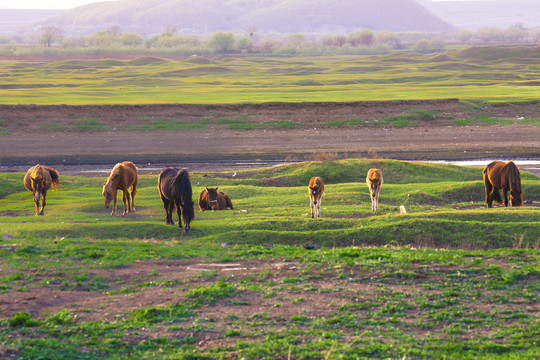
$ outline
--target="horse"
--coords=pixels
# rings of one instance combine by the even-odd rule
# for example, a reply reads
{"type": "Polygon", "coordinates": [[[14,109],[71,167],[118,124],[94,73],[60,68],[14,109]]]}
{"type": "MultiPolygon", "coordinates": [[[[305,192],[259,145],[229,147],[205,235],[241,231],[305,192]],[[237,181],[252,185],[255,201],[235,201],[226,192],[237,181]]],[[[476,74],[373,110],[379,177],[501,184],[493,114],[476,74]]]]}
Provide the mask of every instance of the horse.
{"type": "Polygon", "coordinates": [[[502,206],[503,200],[501,197],[500,191],[502,191],[504,196],[504,206],[519,206],[523,205],[523,195],[521,187],[521,178],[520,173],[515,163],[511,161],[506,163],[501,161],[493,161],[486,166],[483,170],[483,176],[485,188],[485,197],[487,205],[487,208],[491,208],[493,200],[502,206]],[[507,191],[510,191],[510,203],[508,197],[507,191]]]}
{"type": "Polygon", "coordinates": [[[173,168],[165,168],[160,173],[158,181],[158,187],[164,206],[166,213],[166,224],[174,225],[172,218],[172,214],[176,205],[179,222],[179,227],[182,228],[182,218],[184,221],[184,230],[187,235],[190,231],[190,224],[194,217],[194,203],[192,200],[192,188],[188,172],[185,170],[180,170],[173,168]]]}
{"type": "Polygon", "coordinates": [[[110,215],[116,215],[117,203],[117,191],[122,189],[123,195],[123,215],[136,210],[134,201],[137,192],[138,176],[137,168],[131,161],[124,161],[123,163],[118,163],[114,166],[106,183],[103,187],[102,193],[105,199],[104,204],[107,210],[112,200],[113,202],[113,208],[110,215]],[[131,187],[131,195],[128,193],[131,187]]]}
{"type": "Polygon", "coordinates": [[[379,195],[380,190],[383,182],[382,170],[373,168],[368,171],[366,179],[366,182],[369,188],[372,205],[372,211],[374,212],[378,211],[379,195]]]}
{"type": "Polygon", "coordinates": [[[58,171],[52,168],[38,164],[28,170],[24,178],[24,184],[25,188],[33,193],[36,211],[36,216],[44,215],[44,210],[46,203],[46,193],[52,186],[55,190],[60,184],[58,171]],[[40,209],[40,198],[42,202],[40,209]]]}
{"type": "Polygon", "coordinates": [[[323,180],[319,177],[311,177],[308,187],[309,195],[310,199],[311,213],[312,218],[320,217],[320,206],[322,198],[324,194],[324,184],[323,180]]]}
{"type": "Polygon", "coordinates": [[[222,191],[218,191],[218,187],[212,188],[204,187],[206,188],[201,191],[198,202],[201,211],[210,210],[225,210],[228,208],[233,209],[233,205],[231,200],[229,196],[222,191]]]}

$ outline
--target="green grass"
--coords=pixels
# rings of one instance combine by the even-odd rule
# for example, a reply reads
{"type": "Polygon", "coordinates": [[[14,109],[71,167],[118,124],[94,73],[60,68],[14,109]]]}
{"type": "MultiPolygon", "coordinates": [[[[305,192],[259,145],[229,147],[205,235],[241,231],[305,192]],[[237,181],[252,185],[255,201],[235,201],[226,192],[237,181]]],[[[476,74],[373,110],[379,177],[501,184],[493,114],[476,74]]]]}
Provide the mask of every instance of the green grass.
{"type": "Polygon", "coordinates": [[[0,104],[67,104],[72,105],[99,104],[201,103],[205,104],[324,101],[401,100],[455,98],[472,103],[487,102],[513,102],[534,101],[538,100],[538,87],[535,82],[540,70],[536,52],[520,51],[513,48],[486,48],[479,59],[479,50],[462,51],[452,50],[438,60],[429,55],[395,53],[388,55],[366,56],[341,55],[327,56],[252,55],[232,56],[216,56],[199,63],[187,60],[181,61],[142,58],[138,61],[95,60],[45,61],[30,62],[4,59],[0,64],[0,87],[4,89],[0,104]]]}
{"type": "Polygon", "coordinates": [[[514,123],[514,121],[510,119],[504,119],[481,116],[476,118],[470,119],[452,119],[450,123],[457,126],[476,125],[492,125],[496,124],[505,125],[509,125],[514,123]]]}
{"type": "Polygon", "coordinates": [[[73,125],[73,129],[77,131],[102,131],[106,129],[106,128],[105,124],[100,120],[91,118],[89,119],[82,119],[74,120],[73,125]]]}
{"type": "Polygon", "coordinates": [[[129,124],[128,128],[132,130],[142,131],[165,130],[174,131],[178,130],[193,129],[202,129],[208,127],[209,119],[203,118],[194,121],[183,119],[163,119],[151,117],[145,117],[136,119],[136,124],[129,124]]]}
{"type": "MultiPolygon", "coordinates": [[[[61,176],[61,189],[49,192],[44,217],[34,217],[31,194],[22,187],[23,173],[0,173],[0,228],[14,238],[0,241],[1,293],[6,296],[39,288],[50,289],[61,297],[65,292],[76,291],[110,298],[154,293],[161,306],[140,306],[109,320],[89,320],[85,318],[102,309],[66,304],[67,309],[46,315],[22,311],[0,321],[1,350],[25,358],[195,358],[322,358],[335,359],[378,358],[537,359],[540,318],[534,308],[539,299],[539,209],[535,207],[485,209],[481,168],[387,160],[350,159],[332,162],[310,162],[238,172],[234,179],[227,173],[191,173],[194,197],[206,186],[218,186],[232,197],[235,211],[197,212],[190,236],[182,235],[176,226],[165,226],[162,206],[156,187],[156,175],[141,175],[136,202],[137,212],[124,217],[111,217],[103,207],[101,188],[103,177],[61,176]],[[257,264],[262,269],[239,276],[226,272],[202,270],[187,279],[168,276],[169,269],[186,263],[257,264]],[[326,182],[321,219],[310,219],[306,187],[310,176],[320,175],[326,182]],[[370,167],[382,168],[385,181],[381,191],[380,212],[372,215],[365,175],[370,167]],[[147,273],[125,280],[115,272],[145,264],[154,264],[147,273]],[[291,263],[296,266],[282,270],[263,267],[272,263],[291,263]],[[162,304],[161,293],[175,292],[173,301],[162,304]],[[321,245],[320,250],[305,250],[302,245],[307,242],[321,245]],[[218,339],[219,345],[203,344],[207,338],[218,339]],[[405,205],[409,214],[399,215],[398,205],[405,205]],[[284,186],[268,187],[265,182],[276,183],[279,178],[284,186]]],[[[540,195],[540,179],[528,173],[522,174],[525,199],[537,199],[540,195]]]]}
{"type": "Polygon", "coordinates": [[[49,122],[51,123],[47,123],[38,125],[38,129],[42,130],[59,131],[69,130],[71,128],[67,126],[58,122],[49,122]]]}

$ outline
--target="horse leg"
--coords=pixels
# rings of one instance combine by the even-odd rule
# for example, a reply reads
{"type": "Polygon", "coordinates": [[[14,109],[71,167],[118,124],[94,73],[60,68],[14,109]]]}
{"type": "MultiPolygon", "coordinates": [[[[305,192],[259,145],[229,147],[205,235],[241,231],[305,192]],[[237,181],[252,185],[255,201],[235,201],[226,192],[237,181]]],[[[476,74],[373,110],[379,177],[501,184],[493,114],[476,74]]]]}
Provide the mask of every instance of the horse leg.
{"type": "Polygon", "coordinates": [[[137,186],[135,183],[132,187],[131,194],[131,211],[135,211],[135,198],[137,191],[137,186]]]}
{"type": "Polygon", "coordinates": [[[317,212],[317,217],[321,217],[320,210],[321,200],[320,198],[317,202],[316,208],[317,212]]]}
{"type": "Polygon", "coordinates": [[[174,202],[171,200],[169,200],[168,203],[166,211],[167,211],[167,224],[175,225],[174,224],[174,222],[172,218],[172,214],[174,210],[174,202]]]}
{"type": "Polygon", "coordinates": [[[130,212],[131,205],[130,204],[130,198],[127,188],[126,190],[122,190],[123,196],[123,205],[124,209],[123,211],[123,215],[125,215],[130,212]]]}
{"type": "Polygon", "coordinates": [[[378,190],[375,194],[375,209],[376,213],[378,211],[379,197],[379,193],[378,190]]]}
{"type": "Polygon", "coordinates": [[[42,195],[42,204],[41,209],[39,213],[39,215],[44,215],[44,210],[46,203],[46,190],[43,190],[42,195]]]}
{"type": "Polygon", "coordinates": [[[111,215],[116,215],[117,203],[117,190],[113,190],[113,205],[111,213],[111,215]]]}
{"type": "Polygon", "coordinates": [[[40,215],[39,206],[40,208],[40,199],[36,199],[36,197],[35,192],[33,198],[35,205],[36,212],[35,214],[36,216],[40,215]]]}
{"type": "Polygon", "coordinates": [[[495,191],[499,191],[493,188],[490,193],[486,195],[486,198],[487,208],[492,208],[492,205],[495,194],[495,191]]]}
{"type": "Polygon", "coordinates": [[[315,206],[313,199],[310,199],[311,213],[311,217],[314,218],[315,216],[314,208],[315,206]]]}
{"type": "Polygon", "coordinates": [[[487,208],[491,208],[492,207],[493,197],[493,187],[486,174],[484,174],[485,195],[485,199],[487,206],[487,208]]]}
{"type": "Polygon", "coordinates": [[[179,228],[182,229],[182,209],[180,201],[178,201],[176,202],[177,212],[178,218],[179,228]]]}
{"type": "Polygon", "coordinates": [[[174,225],[174,223],[172,220],[172,215],[170,215],[171,213],[169,209],[170,207],[171,201],[165,197],[160,193],[161,198],[166,212],[166,224],[170,224],[174,225]]]}
{"type": "Polygon", "coordinates": [[[509,202],[508,194],[507,190],[502,190],[503,194],[504,203],[506,207],[512,207],[512,205],[510,201],[509,202]]]}

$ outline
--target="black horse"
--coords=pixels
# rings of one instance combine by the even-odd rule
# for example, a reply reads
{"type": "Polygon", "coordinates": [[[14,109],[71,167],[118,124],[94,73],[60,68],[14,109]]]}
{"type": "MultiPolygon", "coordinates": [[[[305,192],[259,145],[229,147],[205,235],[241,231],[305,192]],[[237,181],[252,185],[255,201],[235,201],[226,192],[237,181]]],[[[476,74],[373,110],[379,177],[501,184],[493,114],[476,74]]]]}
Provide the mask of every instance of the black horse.
{"type": "Polygon", "coordinates": [[[166,213],[166,223],[174,225],[172,218],[172,214],[176,205],[179,221],[179,227],[182,228],[182,217],[185,225],[184,227],[185,233],[189,233],[190,229],[190,223],[194,218],[194,203],[192,199],[192,188],[188,172],[184,170],[180,170],[173,168],[165,168],[160,172],[158,183],[158,187],[164,206],[166,213]]]}

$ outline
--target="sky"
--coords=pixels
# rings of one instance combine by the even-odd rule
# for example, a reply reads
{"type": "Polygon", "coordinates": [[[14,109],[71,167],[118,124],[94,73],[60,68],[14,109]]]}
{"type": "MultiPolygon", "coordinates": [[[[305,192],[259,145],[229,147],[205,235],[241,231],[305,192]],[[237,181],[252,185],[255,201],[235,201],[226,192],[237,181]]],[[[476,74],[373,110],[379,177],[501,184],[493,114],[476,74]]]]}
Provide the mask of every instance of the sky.
{"type": "MultiPolygon", "coordinates": [[[[0,0],[0,9],[71,9],[82,5],[100,1],[98,0],[0,0]]],[[[436,1],[464,1],[462,0],[433,0],[436,1]]]]}
{"type": "Polygon", "coordinates": [[[0,9],[70,9],[86,4],[90,3],[99,2],[99,0],[0,0],[0,9]]]}

